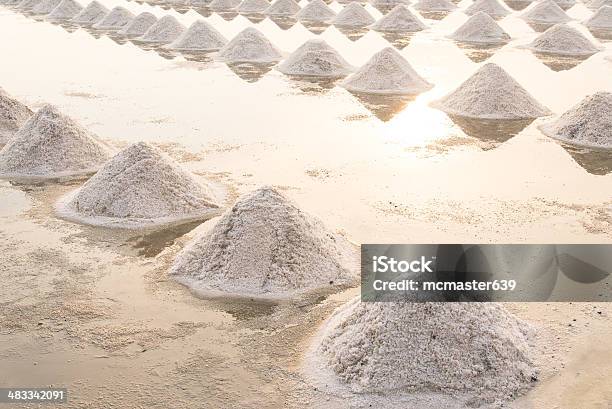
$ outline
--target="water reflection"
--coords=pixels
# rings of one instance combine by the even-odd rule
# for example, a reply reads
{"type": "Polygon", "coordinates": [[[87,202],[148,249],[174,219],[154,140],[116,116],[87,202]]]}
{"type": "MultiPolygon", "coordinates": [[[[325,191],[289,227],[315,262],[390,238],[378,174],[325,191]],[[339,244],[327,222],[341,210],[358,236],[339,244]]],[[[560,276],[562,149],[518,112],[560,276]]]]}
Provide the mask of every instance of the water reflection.
{"type": "Polygon", "coordinates": [[[352,41],[356,41],[361,38],[370,31],[366,28],[357,28],[339,27],[335,27],[350,40],[352,41]]]}
{"type": "Polygon", "coordinates": [[[445,18],[450,12],[451,11],[420,11],[419,14],[426,19],[433,20],[441,20],[445,18]]]}
{"type": "Polygon", "coordinates": [[[605,40],[602,42],[611,41],[612,41],[612,30],[596,29],[589,29],[590,33],[596,38],[600,40],[605,40]]]}
{"type": "Polygon", "coordinates": [[[531,3],[530,1],[524,1],[518,0],[520,1],[514,0],[506,0],[505,3],[508,7],[515,11],[519,11],[523,10],[528,7],[531,3]]]}
{"type": "Polygon", "coordinates": [[[255,24],[262,22],[264,19],[265,21],[266,16],[262,14],[242,14],[243,16],[251,22],[255,24]]]}
{"type": "Polygon", "coordinates": [[[296,19],[290,17],[286,17],[274,16],[275,17],[270,17],[270,20],[276,24],[277,26],[283,30],[287,30],[291,28],[297,23],[296,19]]]}
{"type": "Polygon", "coordinates": [[[399,113],[404,110],[407,105],[416,99],[416,96],[412,95],[380,95],[354,92],[350,92],[361,104],[379,119],[384,122],[389,121],[399,113]]]}
{"type": "Polygon", "coordinates": [[[204,17],[210,17],[212,14],[211,10],[209,8],[205,7],[199,7],[197,8],[193,8],[194,11],[204,17]]]}
{"type": "Polygon", "coordinates": [[[461,48],[469,59],[476,63],[480,63],[490,58],[505,45],[503,44],[494,44],[490,45],[469,43],[455,42],[459,48],[461,48]]]}
{"type": "Polygon", "coordinates": [[[302,93],[313,95],[320,94],[324,94],[335,87],[340,78],[323,78],[303,76],[286,75],[291,81],[292,86],[299,89],[302,93]]]}
{"type": "Polygon", "coordinates": [[[238,13],[234,11],[221,11],[217,13],[220,17],[226,21],[231,21],[235,19],[238,15],[238,13]]]}
{"type": "Polygon", "coordinates": [[[504,120],[495,120],[471,118],[448,114],[449,118],[467,135],[478,139],[484,143],[480,145],[483,150],[488,150],[493,149],[520,133],[522,131],[534,121],[534,119],[504,120]]]}
{"type": "Polygon", "coordinates": [[[319,23],[311,22],[301,22],[301,23],[306,29],[314,34],[318,35],[324,32],[330,25],[330,24],[318,22],[319,23]]]}
{"type": "Polygon", "coordinates": [[[411,40],[415,33],[393,33],[387,32],[385,33],[381,33],[384,38],[397,49],[401,50],[408,46],[411,40]]]}
{"type": "Polygon", "coordinates": [[[599,175],[606,175],[612,172],[612,150],[598,150],[575,146],[566,143],[560,142],[561,146],[567,151],[577,164],[578,164],[590,174],[599,175]]]}
{"type": "Polygon", "coordinates": [[[188,233],[201,224],[201,221],[196,221],[152,232],[143,232],[137,235],[128,238],[127,241],[133,249],[137,250],[137,255],[149,258],[157,256],[160,253],[167,247],[173,245],[176,239],[188,233]]]}
{"type": "Polygon", "coordinates": [[[111,39],[114,42],[119,45],[123,45],[127,43],[129,39],[124,36],[117,33],[106,33],[107,37],[111,39]]]}
{"type": "Polygon", "coordinates": [[[205,63],[204,67],[209,65],[213,62],[212,51],[205,52],[185,51],[180,51],[181,55],[188,61],[196,62],[201,63],[205,63]]]}
{"type": "Polygon", "coordinates": [[[541,23],[527,22],[528,25],[535,31],[539,33],[547,30],[556,24],[552,23],[541,23]]]}
{"type": "Polygon", "coordinates": [[[542,53],[536,52],[532,53],[545,65],[553,71],[558,72],[572,69],[576,67],[591,56],[577,57],[563,56],[559,55],[542,53]]]}
{"type": "Polygon", "coordinates": [[[267,64],[241,63],[227,63],[226,65],[240,78],[245,81],[249,83],[253,83],[258,81],[274,67],[275,63],[267,64]]]}

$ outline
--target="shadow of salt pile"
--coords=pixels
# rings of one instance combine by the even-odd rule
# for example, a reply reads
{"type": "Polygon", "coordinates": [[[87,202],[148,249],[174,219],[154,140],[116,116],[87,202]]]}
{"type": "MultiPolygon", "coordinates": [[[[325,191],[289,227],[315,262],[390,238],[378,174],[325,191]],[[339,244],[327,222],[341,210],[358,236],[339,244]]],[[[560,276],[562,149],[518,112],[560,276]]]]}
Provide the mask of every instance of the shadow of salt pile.
{"type": "Polygon", "coordinates": [[[495,149],[521,132],[535,120],[533,119],[503,120],[477,119],[448,114],[448,116],[454,124],[458,126],[465,135],[478,139],[481,143],[477,145],[484,151],[495,149]]]}
{"type": "Polygon", "coordinates": [[[573,159],[573,160],[590,174],[603,176],[612,173],[612,150],[598,150],[575,146],[558,141],[560,144],[573,159]]]}
{"type": "Polygon", "coordinates": [[[416,95],[390,95],[361,93],[350,91],[350,92],[359,102],[363,106],[380,120],[384,122],[387,122],[394,118],[397,114],[403,111],[407,105],[416,99],[416,95]]]}

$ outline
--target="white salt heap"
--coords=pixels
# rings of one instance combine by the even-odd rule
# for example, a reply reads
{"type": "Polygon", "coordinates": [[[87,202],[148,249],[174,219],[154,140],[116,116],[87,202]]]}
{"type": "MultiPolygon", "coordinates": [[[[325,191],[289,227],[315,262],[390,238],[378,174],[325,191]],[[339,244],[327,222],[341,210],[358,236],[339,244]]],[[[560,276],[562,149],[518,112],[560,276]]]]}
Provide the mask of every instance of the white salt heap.
{"type": "Polygon", "coordinates": [[[565,24],[557,24],[538,36],[533,42],[526,47],[534,51],[542,53],[569,56],[589,56],[600,51],[592,42],[577,30],[565,24]]]}
{"type": "Polygon", "coordinates": [[[154,25],[158,20],[156,16],[149,12],[143,12],[137,16],[127,25],[119,33],[131,37],[134,36],[142,36],[148,31],[150,27],[154,25]]]}
{"type": "Polygon", "coordinates": [[[93,25],[93,28],[97,29],[113,31],[122,29],[128,25],[135,17],[131,12],[121,6],[117,6],[112,9],[106,16],[97,23],[93,25]]]}
{"type": "Polygon", "coordinates": [[[77,15],[71,20],[74,23],[84,25],[91,25],[97,23],[103,19],[109,12],[107,8],[96,0],[94,0],[77,15]]]}
{"type": "Polygon", "coordinates": [[[540,128],[546,135],[572,143],[579,145],[600,148],[612,149],[612,94],[608,92],[599,92],[595,94],[587,97],[578,104],[563,114],[555,121],[542,125],[540,128]]]}
{"type": "Polygon", "coordinates": [[[32,8],[32,13],[39,15],[47,15],[57,7],[61,1],[62,0],[42,0],[41,2],[32,8]]]}
{"type": "Polygon", "coordinates": [[[534,23],[555,24],[569,21],[572,19],[552,0],[543,0],[538,2],[523,13],[521,17],[526,21],[534,23]]]}
{"type": "Polygon", "coordinates": [[[221,60],[232,63],[269,63],[278,62],[282,57],[280,52],[263,34],[253,27],[249,27],[244,30],[234,37],[225,47],[221,49],[217,57],[221,60]]]}
{"type": "Polygon", "coordinates": [[[317,39],[313,39],[306,42],[295,51],[284,61],[279,65],[278,70],[288,75],[324,77],[343,77],[349,74],[353,70],[350,65],[335,49],[330,46],[323,40],[317,39]]]}
{"type": "Polygon", "coordinates": [[[414,32],[421,31],[427,27],[415,16],[410,11],[405,5],[400,4],[396,6],[384,16],[375,23],[372,27],[374,30],[384,32],[414,32]]]}
{"type": "Polygon", "coordinates": [[[28,107],[9,95],[0,86],[0,144],[4,144],[8,142],[25,122],[30,118],[33,113],[28,107]]]}
{"type": "Polygon", "coordinates": [[[227,44],[227,40],[216,29],[206,22],[202,20],[197,20],[175,41],[168,46],[169,49],[188,51],[213,51],[218,50],[227,44]]]}
{"type": "Polygon", "coordinates": [[[585,21],[584,25],[590,28],[608,30],[612,30],[612,6],[603,6],[592,16],[589,19],[585,21]]]}
{"type": "Polygon", "coordinates": [[[50,21],[71,20],[83,10],[83,6],[74,0],[62,0],[60,4],[50,13],[44,18],[50,21]]]}
{"type": "Polygon", "coordinates": [[[168,44],[174,42],[185,30],[185,28],[174,16],[166,15],[160,19],[148,29],[144,35],[138,39],[139,41],[158,44],[168,44]]]}
{"type": "Polygon", "coordinates": [[[597,10],[604,6],[612,6],[612,0],[595,0],[590,3],[589,3],[588,7],[594,10],[597,10]]]}
{"type": "Polygon", "coordinates": [[[293,16],[300,11],[300,7],[298,3],[293,0],[275,0],[265,11],[264,9],[264,14],[271,16],[293,16]]]}
{"type": "Polygon", "coordinates": [[[457,7],[455,4],[448,0],[420,0],[413,6],[417,10],[435,12],[442,12],[455,10],[457,7]]]}
{"type": "Polygon", "coordinates": [[[79,222],[110,227],[125,227],[132,228],[181,222],[209,217],[218,213],[219,207],[214,201],[208,187],[201,184],[192,175],[181,168],[179,164],[157,149],[143,142],[128,147],[109,160],[99,171],[80,188],[64,197],[58,204],[57,209],[62,216],[79,222]]]}
{"type": "Polygon", "coordinates": [[[472,16],[451,35],[448,37],[457,41],[469,43],[486,44],[497,44],[506,43],[510,40],[510,36],[503,30],[491,16],[484,12],[480,12],[472,16]]]}
{"type": "Polygon", "coordinates": [[[16,7],[17,9],[27,11],[31,10],[36,6],[42,2],[42,0],[22,0],[16,7]]]}
{"type": "Polygon", "coordinates": [[[213,295],[221,293],[264,298],[284,298],[303,291],[354,283],[359,263],[358,249],[343,238],[326,229],[319,220],[305,213],[280,193],[271,187],[264,187],[241,197],[232,208],[227,211],[210,231],[194,239],[177,257],[170,272],[180,282],[190,287],[213,295]]]}
{"type": "Polygon", "coordinates": [[[299,11],[296,15],[297,20],[305,22],[330,22],[337,14],[322,0],[311,0],[304,8],[299,11]]]}
{"type": "Polygon", "coordinates": [[[472,118],[501,120],[532,119],[550,114],[549,110],[540,104],[505,71],[500,67],[492,63],[488,63],[483,66],[457,89],[443,98],[432,103],[434,107],[452,115],[472,118]]]}
{"type": "Polygon", "coordinates": [[[494,18],[500,18],[506,16],[511,13],[506,7],[496,0],[477,0],[464,11],[466,15],[470,16],[482,11],[488,14],[494,18]]]}
{"type": "Polygon", "coordinates": [[[367,10],[362,5],[357,2],[352,2],[348,4],[341,10],[333,21],[333,24],[338,27],[355,28],[363,28],[372,24],[376,21],[367,10]]]}
{"type": "Polygon", "coordinates": [[[470,403],[467,407],[506,407],[503,403],[524,392],[532,386],[538,374],[533,362],[533,353],[530,343],[535,331],[530,325],[511,314],[500,304],[491,303],[387,302],[366,303],[355,299],[336,311],[323,326],[309,355],[310,368],[317,383],[345,385],[350,391],[357,393],[373,393],[381,397],[388,396],[390,402],[399,402],[397,394],[442,393],[456,398],[454,407],[464,407],[463,399],[470,403]]]}
{"type": "Polygon", "coordinates": [[[374,55],[369,61],[354,74],[343,82],[342,86],[350,91],[362,93],[400,95],[414,95],[430,89],[433,86],[415,72],[411,65],[392,47],[387,47],[374,55]]]}
{"type": "Polygon", "coordinates": [[[96,140],[89,132],[51,105],[45,105],[28,120],[0,152],[0,176],[4,177],[27,178],[54,178],[83,175],[96,172],[109,156],[108,148],[96,140]]]}
{"type": "Polygon", "coordinates": [[[266,0],[243,0],[238,7],[237,11],[242,14],[262,14],[271,4],[266,0]]]}
{"type": "Polygon", "coordinates": [[[213,0],[208,6],[210,10],[217,11],[227,11],[232,10],[236,8],[240,5],[240,0],[213,0]]]}

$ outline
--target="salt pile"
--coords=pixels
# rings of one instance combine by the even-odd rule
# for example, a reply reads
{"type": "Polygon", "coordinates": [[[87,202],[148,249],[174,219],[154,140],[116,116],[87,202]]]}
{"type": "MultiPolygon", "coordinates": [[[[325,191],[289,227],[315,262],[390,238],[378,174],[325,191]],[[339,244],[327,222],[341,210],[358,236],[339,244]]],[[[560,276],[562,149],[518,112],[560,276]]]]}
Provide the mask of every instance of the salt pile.
{"type": "Polygon", "coordinates": [[[565,24],[558,24],[550,28],[540,35],[530,44],[526,47],[536,52],[550,54],[569,56],[589,56],[601,51],[592,42],[577,30],[565,24]]]}
{"type": "Polygon", "coordinates": [[[359,263],[356,248],[343,238],[326,229],[319,220],[303,212],[293,203],[273,188],[264,187],[242,197],[221,218],[211,231],[193,240],[177,257],[170,272],[180,282],[194,289],[210,293],[229,293],[235,295],[265,298],[283,298],[303,291],[354,283],[359,263]]]}
{"type": "Polygon", "coordinates": [[[0,152],[0,176],[8,178],[54,178],[83,175],[95,172],[109,157],[108,149],[94,138],[91,134],[71,119],[50,105],[45,105],[27,121],[9,142],[0,152]]]}
{"type": "Polygon", "coordinates": [[[293,0],[275,0],[265,11],[264,9],[264,14],[271,16],[293,16],[300,11],[300,7],[298,3],[293,0]]]}
{"type": "Polygon", "coordinates": [[[560,7],[565,10],[570,8],[576,4],[576,0],[553,0],[560,7]]]}
{"type": "Polygon", "coordinates": [[[488,14],[494,18],[500,18],[508,15],[511,12],[505,7],[497,0],[476,0],[472,5],[465,10],[465,14],[470,16],[482,11],[488,14]]]}
{"type": "Polygon", "coordinates": [[[590,9],[597,10],[604,6],[612,6],[612,0],[593,0],[588,6],[590,9]]]}
{"type": "Polygon", "coordinates": [[[5,144],[32,115],[32,111],[25,105],[10,96],[0,87],[0,144],[5,144]]]}
{"type": "Polygon", "coordinates": [[[42,15],[47,15],[57,7],[61,1],[62,0],[42,0],[41,2],[32,8],[32,12],[33,14],[42,15]]]}
{"type": "Polygon", "coordinates": [[[127,25],[119,33],[131,37],[134,36],[142,36],[148,31],[150,27],[154,25],[158,20],[156,16],[149,12],[143,12],[137,16],[127,25]]]}
{"type": "Polygon", "coordinates": [[[425,11],[438,12],[451,11],[457,8],[457,6],[448,0],[420,0],[413,6],[417,10],[425,11]]]}
{"type": "Polygon", "coordinates": [[[60,4],[50,13],[46,16],[46,20],[52,21],[65,20],[69,20],[73,18],[81,12],[84,8],[79,3],[74,0],[62,0],[60,4]]]}
{"type": "Polygon", "coordinates": [[[472,16],[451,35],[448,37],[461,42],[483,44],[497,44],[509,42],[510,37],[497,23],[491,16],[484,12],[480,12],[472,16]]]}
{"type": "Polygon", "coordinates": [[[371,0],[371,4],[375,7],[377,8],[388,9],[395,7],[397,5],[402,4],[407,6],[411,4],[409,0],[371,0]]]}
{"type": "Polygon", "coordinates": [[[566,22],[571,20],[569,16],[552,0],[544,0],[537,3],[520,16],[526,21],[534,23],[541,23],[552,24],[566,22]]]}
{"type": "Polygon", "coordinates": [[[148,29],[144,35],[138,39],[139,41],[158,44],[168,44],[174,42],[185,30],[185,28],[174,16],[166,15],[160,19],[148,29]]]}
{"type": "Polygon", "coordinates": [[[356,2],[353,2],[348,4],[341,10],[333,21],[334,25],[339,27],[354,28],[361,28],[366,27],[374,23],[375,19],[370,14],[362,5],[356,2]]]}
{"type": "Polygon", "coordinates": [[[417,74],[409,63],[392,47],[387,47],[371,57],[369,61],[354,74],[343,82],[342,86],[348,90],[354,92],[376,94],[403,95],[414,95],[430,89],[433,86],[417,74]]]}
{"type": "Polygon", "coordinates": [[[321,0],[311,0],[304,8],[297,13],[296,17],[299,21],[310,22],[322,22],[322,23],[331,21],[336,15],[336,14],[326,3],[321,0]]]}
{"type": "Polygon", "coordinates": [[[384,16],[375,23],[372,27],[374,30],[384,32],[416,32],[424,29],[427,27],[415,16],[414,16],[406,6],[401,4],[396,6],[384,16]]]}
{"type": "Polygon", "coordinates": [[[77,15],[71,20],[74,23],[84,25],[91,25],[96,23],[102,20],[109,12],[107,8],[96,0],[94,0],[77,15]]]}
{"type": "Polygon", "coordinates": [[[83,223],[113,227],[127,227],[131,228],[173,223],[199,219],[212,216],[218,213],[219,207],[212,198],[208,187],[201,184],[189,173],[182,169],[180,165],[157,149],[143,142],[128,147],[109,160],[99,171],[80,188],[66,196],[58,203],[57,210],[63,217],[83,223]]]}
{"type": "Polygon", "coordinates": [[[31,10],[36,6],[42,2],[42,0],[22,0],[16,7],[17,9],[27,11],[31,10]]]}
{"type": "Polygon", "coordinates": [[[197,20],[174,42],[167,47],[171,49],[186,51],[214,51],[223,47],[228,42],[216,29],[206,22],[202,20],[197,20]]]}
{"type": "Polygon", "coordinates": [[[236,8],[240,5],[240,0],[213,0],[208,6],[209,9],[215,11],[225,11],[232,10],[236,8]]]}
{"type": "Polygon", "coordinates": [[[271,4],[266,0],[243,0],[238,7],[237,11],[242,14],[260,14],[264,12],[271,4]]]}
{"type": "Polygon", "coordinates": [[[225,47],[221,49],[218,55],[219,59],[227,62],[240,63],[269,63],[278,62],[282,57],[280,52],[263,34],[253,27],[248,27],[233,38],[225,47]]]}
{"type": "Polygon", "coordinates": [[[468,400],[466,407],[505,407],[504,402],[524,392],[532,386],[538,374],[532,359],[531,338],[535,335],[532,327],[509,313],[500,303],[465,303],[361,302],[355,299],[337,310],[323,326],[309,355],[309,365],[315,381],[327,385],[342,385],[355,393],[373,393],[397,403],[400,393],[443,393],[455,397],[453,407],[465,407],[459,400],[468,400]]]}
{"type": "Polygon", "coordinates": [[[579,145],[600,148],[612,148],[612,94],[608,92],[599,92],[595,94],[587,97],[577,105],[572,108],[559,117],[556,121],[542,125],[540,128],[546,135],[579,145]]]}
{"type": "Polygon", "coordinates": [[[592,16],[584,23],[586,27],[596,29],[612,30],[612,6],[603,6],[592,16]]]}
{"type": "Polygon", "coordinates": [[[324,77],[343,77],[349,74],[353,70],[350,65],[335,49],[330,46],[323,40],[313,39],[306,42],[301,46],[279,65],[278,70],[287,75],[324,77]]]}
{"type": "Polygon", "coordinates": [[[549,110],[540,104],[505,71],[500,67],[489,62],[482,67],[453,92],[441,99],[432,103],[432,106],[449,114],[464,117],[483,119],[505,120],[524,119],[532,119],[550,114],[549,110]]]}
{"type": "Polygon", "coordinates": [[[120,30],[127,26],[131,22],[135,16],[129,11],[121,6],[117,6],[112,9],[105,17],[91,27],[98,29],[114,31],[115,30],[120,30]]]}

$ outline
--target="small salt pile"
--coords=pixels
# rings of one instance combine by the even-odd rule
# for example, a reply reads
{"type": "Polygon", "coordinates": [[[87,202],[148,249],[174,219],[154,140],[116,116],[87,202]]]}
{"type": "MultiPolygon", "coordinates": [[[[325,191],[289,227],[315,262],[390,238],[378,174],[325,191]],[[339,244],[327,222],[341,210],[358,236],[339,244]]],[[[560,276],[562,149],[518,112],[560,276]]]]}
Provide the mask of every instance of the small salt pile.
{"type": "Polygon", "coordinates": [[[32,8],[32,12],[33,14],[42,15],[46,15],[53,11],[59,4],[62,0],[42,0],[41,2],[32,8]]]}
{"type": "Polygon", "coordinates": [[[597,10],[604,6],[612,6],[612,0],[593,0],[588,6],[590,9],[597,10]]]}
{"type": "Polygon", "coordinates": [[[353,92],[375,94],[400,95],[416,95],[429,89],[433,86],[422,78],[402,56],[393,47],[387,47],[371,57],[369,61],[354,74],[343,82],[342,86],[348,90],[353,92]]]}
{"type": "Polygon", "coordinates": [[[553,0],[561,8],[565,10],[569,9],[570,8],[576,4],[576,0],[553,0]]]}
{"type": "Polygon", "coordinates": [[[299,11],[296,15],[297,20],[304,22],[318,22],[322,23],[329,22],[337,15],[323,0],[311,0],[303,9],[299,11]]]}
{"type": "Polygon", "coordinates": [[[572,19],[552,0],[542,0],[527,10],[521,16],[525,21],[533,23],[555,24],[569,21],[572,19]]]}
{"type": "Polygon", "coordinates": [[[504,17],[511,13],[508,9],[497,0],[476,0],[472,5],[465,10],[466,15],[470,16],[482,11],[488,14],[494,18],[499,18],[504,17]]]}
{"type": "Polygon", "coordinates": [[[363,28],[372,24],[376,21],[367,10],[360,4],[356,2],[353,2],[348,4],[341,10],[333,21],[333,24],[338,27],[349,28],[363,28]]]}
{"type": "Polygon", "coordinates": [[[350,65],[335,49],[330,46],[323,40],[317,39],[313,39],[306,42],[301,46],[279,65],[278,70],[287,75],[303,76],[326,77],[339,78],[347,75],[353,70],[350,65]]]}
{"type": "Polygon", "coordinates": [[[208,187],[199,183],[192,174],[185,171],[180,165],[157,149],[143,142],[128,147],[113,157],[90,179],[80,188],[61,199],[56,208],[61,216],[78,222],[109,227],[122,227],[133,228],[182,222],[210,217],[218,213],[219,207],[213,199],[208,187]]]}
{"type": "Polygon", "coordinates": [[[174,16],[166,15],[160,19],[148,29],[146,33],[141,37],[138,40],[143,42],[159,44],[168,44],[174,42],[185,30],[185,28],[174,16]]]}
{"type": "Polygon", "coordinates": [[[119,31],[125,27],[133,20],[135,16],[128,10],[123,7],[117,6],[112,9],[105,17],[91,27],[102,30],[115,31],[119,31]]]}
{"type": "Polygon", "coordinates": [[[149,12],[142,12],[137,16],[127,25],[120,31],[120,35],[121,34],[131,37],[142,36],[148,31],[150,27],[154,25],[158,20],[156,16],[149,12]]]}
{"type": "Polygon", "coordinates": [[[267,0],[243,0],[238,7],[237,11],[242,14],[261,14],[271,5],[267,0]]]}
{"type": "Polygon", "coordinates": [[[432,106],[449,114],[464,117],[483,119],[503,120],[526,119],[534,119],[538,117],[549,115],[550,111],[539,103],[504,70],[496,64],[488,63],[483,66],[457,89],[440,100],[433,102],[432,106]]]}
{"type": "Polygon", "coordinates": [[[240,4],[240,0],[213,0],[208,6],[209,9],[215,11],[228,11],[236,9],[240,4]]]}
{"type": "Polygon", "coordinates": [[[9,95],[0,86],[0,144],[4,144],[8,142],[23,124],[30,118],[33,113],[28,107],[9,95]]]}
{"type": "Polygon", "coordinates": [[[97,23],[103,19],[109,12],[107,8],[96,0],[94,0],[77,15],[71,20],[74,23],[82,25],[92,25],[97,23]]]}
{"type": "Polygon", "coordinates": [[[374,30],[382,32],[414,32],[421,31],[427,27],[415,16],[410,11],[405,5],[400,4],[396,6],[384,16],[375,23],[372,27],[374,30]]]}
{"type": "Polygon", "coordinates": [[[217,57],[221,60],[232,63],[271,63],[278,62],[282,57],[280,52],[263,34],[253,27],[248,27],[237,35],[224,47],[220,51],[217,57]]]}
{"type": "Polygon", "coordinates": [[[431,12],[443,12],[455,10],[457,7],[455,4],[448,0],[420,0],[413,6],[417,10],[431,12]]]}
{"type": "Polygon", "coordinates": [[[298,3],[293,0],[275,0],[265,11],[264,9],[264,14],[271,16],[293,16],[300,11],[300,7],[298,3]]]}
{"type": "Polygon", "coordinates": [[[42,0],[23,0],[15,7],[19,10],[25,11],[29,11],[42,2],[42,0]]]}
{"type": "Polygon", "coordinates": [[[50,13],[44,18],[47,20],[52,21],[71,20],[83,10],[83,6],[74,0],[62,0],[60,4],[50,13]]]}
{"type": "Polygon", "coordinates": [[[484,12],[480,12],[472,16],[451,35],[448,37],[454,40],[467,43],[486,44],[497,44],[506,43],[510,40],[510,36],[503,30],[491,16],[484,12]]]}
{"type": "Polygon", "coordinates": [[[612,6],[603,6],[592,16],[589,19],[585,21],[584,25],[588,27],[593,29],[612,30],[612,6]]]}
{"type": "Polygon", "coordinates": [[[406,5],[406,6],[410,5],[410,0],[371,0],[371,4],[375,7],[379,9],[384,9],[388,10],[400,4],[406,5]]]}
{"type": "Polygon", "coordinates": [[[4,148],[0,152],[0,177],[11,178],[55,178],[84,175],[96,172],[108,158],[109,154],[108,148],[96,140],[90,133],[64,114],[60,113],[54,106],[45,105],[28,120],[24,124],[4,148]]]}
{"type": "Polygon", "coordinates": [[[587,97],[578,104],[566,112],[554,121],[540,126],[541,131],[549,136],[578,145],[599,148],[612,149],[612,94],[608,92],[599,92],[595,94],[587,97]]]}
{"type": "Polygon", "coordinates": [[[184,51],[215,51],[220,49],[227,43],[227,39],[208,23],[202,20],[197,20],[175,41],[168,46],[169,49],[184,51]]]}
{"type": "Polygon", "coordinates": [[[306,291],[355,283],[359,260],[357,249],[342,237],[331,232],[317,219],[303,212],[293,203],[272,187],[264,187],[241,197],[232,208],[227,211],[210,231],[196,238],[177,256],[170,273],[178,281],[192,288],[212,295],[223,294],[264,298],[285,298],[306,291]]]}
{"type": "Polygon", "coordinates": [[[600,51],[592,42],[577,30],[565,24],[558,24],[550,28],[540,35],[530,44],[525,47],[540,53],[568,56],[574,56],[579,57],[592,55],[600,51]]]}

